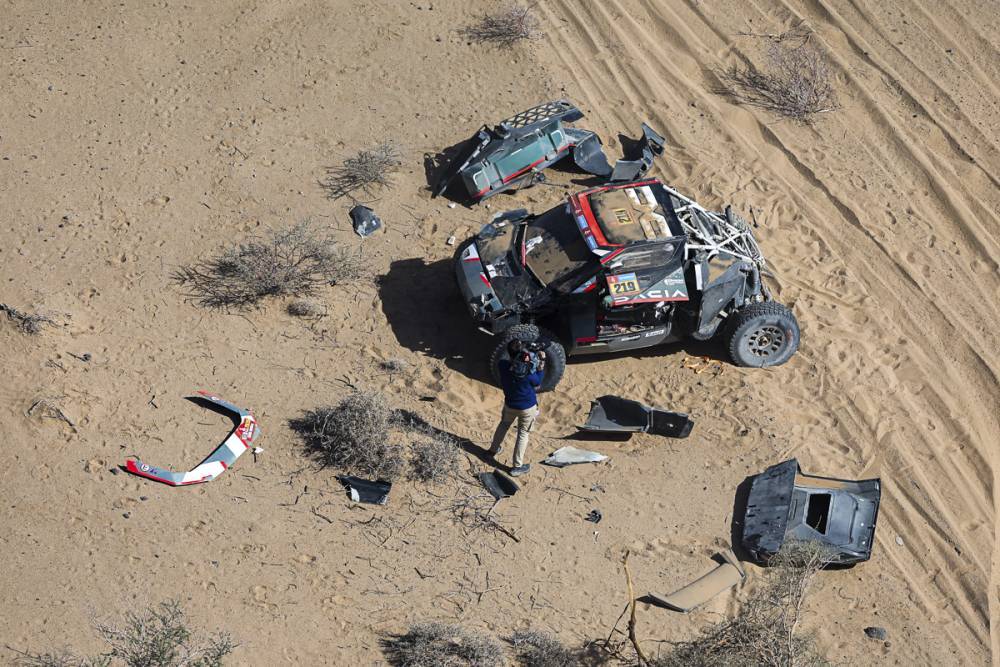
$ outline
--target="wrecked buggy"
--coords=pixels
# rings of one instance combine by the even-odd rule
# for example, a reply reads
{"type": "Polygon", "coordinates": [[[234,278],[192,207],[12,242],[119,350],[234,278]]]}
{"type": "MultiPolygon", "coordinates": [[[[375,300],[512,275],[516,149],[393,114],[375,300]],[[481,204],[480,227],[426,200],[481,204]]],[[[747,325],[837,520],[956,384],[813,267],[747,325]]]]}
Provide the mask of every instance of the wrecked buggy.
{"type": "Polygon", "coordinates": [[[656,179],[594,188],[571,196],[567,202],[536,216],[522,209],[500,214],[457,249],[455,268],[459,289],[471,315],[482,330],[500,337],[491,359],[494,376],[512,338],[539,342],[545,347],[548,360],[542,390],[550,390],[561,380],[567,355],[625,352],[684,339],[720,339],[738,366],[768,367],[788,362],[799,346],[799,326],[790,309],[776,302],[762,278],[765,262],[749,224],[727,207],[724,213],[709,211],[656,179]]]}

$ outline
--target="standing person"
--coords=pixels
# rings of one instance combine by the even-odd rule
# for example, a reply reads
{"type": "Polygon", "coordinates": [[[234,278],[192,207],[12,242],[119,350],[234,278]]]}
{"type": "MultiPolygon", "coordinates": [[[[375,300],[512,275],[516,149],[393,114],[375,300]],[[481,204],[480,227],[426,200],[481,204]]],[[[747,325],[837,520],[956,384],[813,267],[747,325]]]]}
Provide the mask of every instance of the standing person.
{"type": "Polygon", "coordinates": [[[513,422],[517,420],[517,435],[512,461],[511,476],[519,476],[528,472],[531,464],[525,464],[523,460],[528,443],[530,432],[539,413],[537,402],[536,389],[543,382],[545,357],[544,351],[533,352],[520,340],[512,340],[508,345],[509,360],[501,360],[498,365],[499,374],[504,396],[504,404],[500,420],[496,428],[489,451],[494,457],[502,451],[502,443],[513,422]]]}

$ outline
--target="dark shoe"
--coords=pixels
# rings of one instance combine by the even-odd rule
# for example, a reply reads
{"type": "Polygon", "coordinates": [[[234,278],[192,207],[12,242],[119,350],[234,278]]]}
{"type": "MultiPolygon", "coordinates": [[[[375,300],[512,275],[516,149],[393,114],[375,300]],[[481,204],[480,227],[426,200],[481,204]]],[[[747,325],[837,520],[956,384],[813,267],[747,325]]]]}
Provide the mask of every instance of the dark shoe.
{"type": "Polygon", "coordinates": [[[530,464],[526,464],[519,466],[515,467],[510,470],[509,475],[512,477],[517,477],[525,474],[529,472],[530,468],[530,464]]]}

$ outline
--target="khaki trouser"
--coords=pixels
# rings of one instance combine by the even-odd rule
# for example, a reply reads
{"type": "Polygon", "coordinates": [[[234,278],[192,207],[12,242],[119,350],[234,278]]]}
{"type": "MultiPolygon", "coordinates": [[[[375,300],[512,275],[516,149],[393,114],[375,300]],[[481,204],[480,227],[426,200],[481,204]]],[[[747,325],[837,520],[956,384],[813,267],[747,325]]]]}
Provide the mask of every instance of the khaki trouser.
{"type": "Polygon", "coordinates": [[[522,410],[514,409],[504,405],[500,421],[497,426],[491,444],[491,451],[495,453],[499,451],[511,425],[517,420],[517,433],[512,462],[513,467],[523,466],[523,457],[528,444],[530,432],[539,413],[538,405],[522,410]]]}

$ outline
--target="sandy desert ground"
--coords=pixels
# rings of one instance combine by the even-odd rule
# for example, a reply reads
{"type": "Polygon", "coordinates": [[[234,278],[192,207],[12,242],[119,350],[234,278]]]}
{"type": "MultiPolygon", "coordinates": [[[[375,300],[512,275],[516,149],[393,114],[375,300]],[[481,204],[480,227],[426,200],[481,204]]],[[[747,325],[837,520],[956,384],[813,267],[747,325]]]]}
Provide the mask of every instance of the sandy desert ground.
{"type": "MultiPolygon", "coordinates": [[[[747,476],[794,455],[808,472],[841,477],[882,477],[884,498],[872,561],[819,576],[806,621],[831,659],[853,664],[985,664],[1000,654],[998,494],[1000,260],[1000,11],[993,0],[752,0],[543,0],[536,5],[545,37],[509,51],[468,43],[455,31],[495,5],[478,0],[43,2],[5,1],[0,36],[0,302],[57,312],[60,326],[28,338],[0,317],[0,643],[22,650],[64,646],[97,651],[89,620],[143,603],[177,597],[200,627],[228,629],[240,643],[234,664],[380,664],[379,638],[419,619],[443,619],[504,635],[530,624],[575,645],[608,635],[625,598],[621,553],[629,548],[637,589],[667,592],[707,569],[710,555],[729,541],[734,490],[747,476]],[[516,111],[559,96],[574,100],[614,154],[618,132],[634,135],[645,120],[669,139],[652,172],[709,206],[755,207],[763,224],[758,237],[802,326],[802,351],[782,368],[696,373],[682,363],[691,354],[721,354],[703,346],[670,346],[637,355],[571,363],[558,391],[545,396],[532,461],[561,446],[594,397],[608,392],[691,413],[697,424],[689,440],[643,437],[601,445],[609,464],[533,470],[522,492],[501,506],[502,519],[521,539],[461,529],[429,491],[403,481],[384,508],[350,505],[336,479],[306,457],[287,420],[347,395],[349,385],[378,389],[441,428],[483,443],[503,399],[487,378],[488,338],[476,332],[451,286],[449,237],[471,234],[498,209],[553,206],[567,190],[549,186],[496,197],[485,206],[451,208],[427,192],[423,158],[516,111]],[[170,280],[171,272],[248,235],[306,219],[329,228],[370,265],[372,279],[323,291],[327,317],[304,324],[274,299],[258,310],[225,313],[198,308],[170,280]],[[762,41],[741,32],[782,32],[804,21],[832,63],[841,107],[806,127],[733,103],[719,92],[718,68],[762,55],[762,41]],[[111,471],[132,454],[179,469],[195,464],[220,440],[227,424],[181,399],[200,387],[256,410],[265,450],[205,486],[175,489],[111,471]],[[405,158],[395,184],[373,203],[387,230],[362,241],[349,228],[346,200],[331,201],[321,184],[328,168],[385,136],[400,143],[405,158]],[[57,396],[77,427],[24,414],[42,396],[57,396]],[[869,624],[888,629],[889,646],[864,637],[869,624]],[[404,359],[407,371],[387,374],[378,364],[404,359]],[[595,506],[605,517],[598,526],[581,520],[595,506]]],[[[728,593],[688,617],[641,606],[639,633],[649,641],[690,638],[699,626],[739,607],[739,593],[728,593]]],[[[552,171],[553,182],[573,187],[574,173],[552,171]]]]}

